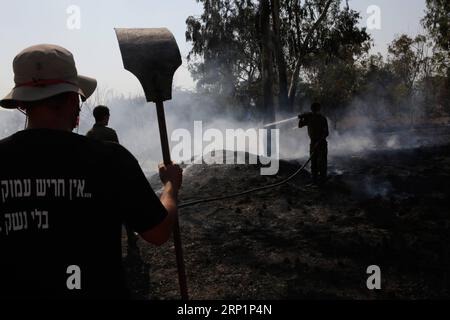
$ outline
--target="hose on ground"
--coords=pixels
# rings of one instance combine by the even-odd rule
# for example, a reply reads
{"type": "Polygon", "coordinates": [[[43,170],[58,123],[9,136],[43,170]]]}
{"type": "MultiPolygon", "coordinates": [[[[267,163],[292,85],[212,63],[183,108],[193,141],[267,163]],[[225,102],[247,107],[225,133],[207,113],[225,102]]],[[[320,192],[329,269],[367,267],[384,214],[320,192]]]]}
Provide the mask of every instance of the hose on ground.
{"type": "Polygon", "coordinates": [[[282,185],[287,183],[294,178],[308,165],[312,158],[316,150],[319,145],[320,141],[315,144],[312,150],[310,156],[306,162],[297,170],[287,178],[279,182],[255,188],[241,192],[227,195],[223,196],[201,199],[180,203],[178,206],[179,209],[203,203],[213,202],[223,200],[234,198],[256,192],[270,189],[275,188],[282,185]]]}

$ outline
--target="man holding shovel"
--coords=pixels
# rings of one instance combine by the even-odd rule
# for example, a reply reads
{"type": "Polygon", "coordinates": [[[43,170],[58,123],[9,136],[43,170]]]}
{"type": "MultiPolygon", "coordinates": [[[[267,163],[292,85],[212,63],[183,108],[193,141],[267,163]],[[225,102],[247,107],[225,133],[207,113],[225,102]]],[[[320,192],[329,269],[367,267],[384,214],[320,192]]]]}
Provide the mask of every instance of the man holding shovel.
{"type": "Polygon", "coordinates": [[[182,182],[182,170],[177,166],[169,164],[159,166],[164,189],[161,199],[157,198],[134,157],[124,148],[118,144],[101,142],[71,132],[77,125],[80,108],[80,100],[85,101],[96,88],[96,80],[78,75],[72,54],[64,48],[53,45],[38,45],[26,49],[17,55],[13,63],[15,86],[9,94],[0,101],[1,106],[10,109],[18,108],[25,112],[28,118],[28,128],[0,141],[0,264],[0,299],[119,299],[128,297],[123,275],[121,248],[121,233],[122,223],[127,223],[147,241],[159,246],[168,240],[177,216],[177,194],[182,182]]]}

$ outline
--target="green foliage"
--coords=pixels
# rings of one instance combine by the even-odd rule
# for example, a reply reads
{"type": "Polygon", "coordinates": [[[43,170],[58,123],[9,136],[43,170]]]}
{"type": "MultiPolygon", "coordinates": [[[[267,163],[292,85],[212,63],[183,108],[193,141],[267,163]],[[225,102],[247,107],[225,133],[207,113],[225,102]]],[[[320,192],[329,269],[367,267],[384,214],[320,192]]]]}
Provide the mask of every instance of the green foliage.
{"type": "Polygon", "coordinates": [[[426,14],[422,22],[437,45],[434,50],[433,64],[438,68],[438,73],[441,78],[441,81],[439,85],[440,91],[438,100],[443,104],[446,110],[450,111],[450,2],[447,0],[426,0],[427,7],[426,14]]]}
{"type": "Polygon", "coordinates": [[[350,104],[360,85],[360,61],[367,53],[370,48],[370,38],[365,29],[356,27],[360,18],[359,13],[351,10],[348,7],[343,10],[333,12],[329,19],[334,21],[328,22],[318,29],[316,37],[313,41],[315,44],[312,49],[305,58],[303,71],[304,77],[304,82],[309,84],[310,88],[309,92],[310,96],[305,100],[320,100],[326,112],[333,118],[337,118],[344,107],[350,104]]]}
{"type": "Polygon", "coordinates": [[[423,23],[437,44],[446,52],[450,52],[450,2],[447,0],[426,0],[427,9],[426,14],[423,20],[423,23]]]}
{"type": "MultiPolygon", "coordinates": [[[[187,26],[186,39],[194,45],[189,55],[190,69],[198,84],[199,91],[215,94],[226,104],[239,105],[244,108],[250,106],[258,107],[261,99],[261,35],[259,23],[259,2],[251,0],[197,0],[203,4],[204,11],[201,17],[189,17],[186,22],[187,26]]],[[[290,77],[298,55],[304,51],[304,64],[306,69],[313,69],[325,61],[330,67],[336,60],[350,62],[369,49],[369,37],[364,28],[356,27],[360,18],[358,13],[348,8],[340,9],[340,1],[335,1],[325,20],[315,32],[308,43],[304,43],[305,37],[322,11],[325,1],[318,0],[301,2],[292,0],[280,0],[280,41],[283,45],[283,51],[288,68],[287,73],[290,77]]],[[[274,78],[274,88],[278,87],[274,78]]]]}
{"type": "Polygon", "coordinates": [[[435,61],[435,55],[432,42],[422,35],[412,38],[406,35],[399,35],[388,47],[389,54],[386,60],[380,55],[371,56],[361,64],[361,85],[357,94],[362,102],[363,108],[373,116],[395,117],[408,116],[412,122],[418,118],[431,117],[437,114],[437,110],[445,106],[445,79],[440,73],[438,65],[435,61]]]}
{"type": "MultiPolygon", "coordinates": [[[[423,23],[430,33],[412,38],[406,35],[400,35],[389,45],[387,58],[378,55],[368,55],[372,42],[365,28],[359,26],[361,17],[359,13],[342,4],[340,0],[334,0],[321,23],[313,29],[318,18],[324,10],[327,0],[279,0],[279,34],[274,33],[272,46],[280,42],[284,63],[277,63],[280,58],[279,51],[274,50],[274,75],[282,74],[280,68],[286,69],[284,73],[289,80],[295,74],[295,65],[299,60],[301,68],[294,87],[296,99],[293,111],[298,111],[315,99],[321,101],[326,113],[336,122],[348,106],[357,106],[359,112],[377,117],[417,113],[417,108],[429,115],[433,113],[436,106],[445,106],[450,110],[449,77],[450,73],[449,32],[450,2],[446,0],[427,0],[427,11],[423,23]]],[[[198,92],[215,97],[220,110],[243,118],[262,110],[262,84],[261,51],[263,41],[260,23],[260,4],[258,0],[195,0],[203,4],[203,14],[199,17],[188,17],[187,22],[186,40],[192,43],[192,49],[188,57],[190,70],[197,81],[198,92]]],[[[281,95],[282,77],[273,76],[274,96],[281,95]]]]}
{"type": "Polygon", "coordinates": [[[232,104],[236,101],[242,100],[247,104],[253,103],[247,97],[256,96],[259,88],[260,75],[259,58],[260,53],[259,36],[257,29],[257,9],[252,0],[201,0],[204,6],[204,11],[201,17],[188,17],[187,22],[186,40],[192,42],[193,47],[188,57],[191,71],[195,80],[198,80],[198,88],[203,92],[214,94],[221,97],[224,105],[232,104]]]}

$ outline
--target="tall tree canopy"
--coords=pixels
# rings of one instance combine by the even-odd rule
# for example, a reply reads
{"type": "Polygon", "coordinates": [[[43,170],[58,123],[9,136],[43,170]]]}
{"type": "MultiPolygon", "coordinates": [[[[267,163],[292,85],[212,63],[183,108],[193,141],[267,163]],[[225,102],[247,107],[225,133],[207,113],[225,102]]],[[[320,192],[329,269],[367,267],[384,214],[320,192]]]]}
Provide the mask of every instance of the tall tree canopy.
{"type": "Polygon", "coordinates": [[[426,0],[426,14],[423,20],[424,25],[428,30],[438,45],[443,49],[448,52],[450,52],[450,2],[447,0],[426,0]]]}
{"type": "Polygon", "coordinates": [[[187,18],[186,40],[192,43],[192,49],[188,57],[190,70],[197,82],[199,92],[214,95],[219,109],[236,117],[247,119],[256,117],[264,121],[272,120],[276,113],[291,114],[314,100],[319,100],[334,124],[345,114],[345,108],[357,106],[366,115],[415,118],[419,115],[434,115],[438,109],[450,110],[450,2],[446,0],[427,0],[427,10],[422,22],[429,34],[415,36],[398,35],[389,46],[387,56],[369,54],[372,41],[365,28],[361,26],[361,15],[350,8],[347,1],[329,0],[195,0],[203,4],[202,16],[187,18]]]}
{"type": "Polygon", "coordinates": [[[441,76],[445,78],[443,89],[440,95],[444,105],[450,111],[450,1],[446,0],[426,0],[426,14],[422,22],[435,42],[436,46],[434,54],[434,63],[438,66],[441,76]]]}
{"type": "Polygon", "coordinates": [[[358,27],[360,17],[358,13],[341,4],[341,0],[265,0],[261,1],[251,0],[196,0],[203,4],[204,11],[200,17],[188,17],[187,22],[186,40],[192,42],[193,47],[189,55],[190,68],[198,84],[199,89],[216,94],[221,97],[224,104],[229,105],[232,99],[233,105],[240,104],[240,107],[267,112],[264,107],[263,90],[263,74],[264,66],[271,66],[268,75],[272,84],[272,91],[280,111],[292,112],[298,104],[295,98],[299,89],[298,85],[306,70],[324,63],[330,65],[338,61],[352,63],[369,48],[370,38],[364,28],[358,27]],[[263,17],[266,13],[270,15],[268,20],[263,17]],[[263,55],[269,49],[269,55],[263,55]]]}

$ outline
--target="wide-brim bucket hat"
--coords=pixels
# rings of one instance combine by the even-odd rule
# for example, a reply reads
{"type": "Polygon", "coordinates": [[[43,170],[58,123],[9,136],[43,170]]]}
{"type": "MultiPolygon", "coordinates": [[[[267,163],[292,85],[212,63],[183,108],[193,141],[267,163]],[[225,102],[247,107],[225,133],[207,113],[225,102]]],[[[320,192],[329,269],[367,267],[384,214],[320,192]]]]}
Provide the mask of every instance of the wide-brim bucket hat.
{"type": "Polygon", "coordinates": [[[97,86],[97,81],[89,77],[78,75],[74,59],[72,53],[60,46],[48,44],[35,45],[25,49],[16,56],[13,62],[14,78],[15,86],[0,102],[0,106],[10,109],[17,108],[21,102],[26,102],[42,100],[66,92],[73,92],[78,93],[83,101],[89,98],[95,90],[97,86]]]}

